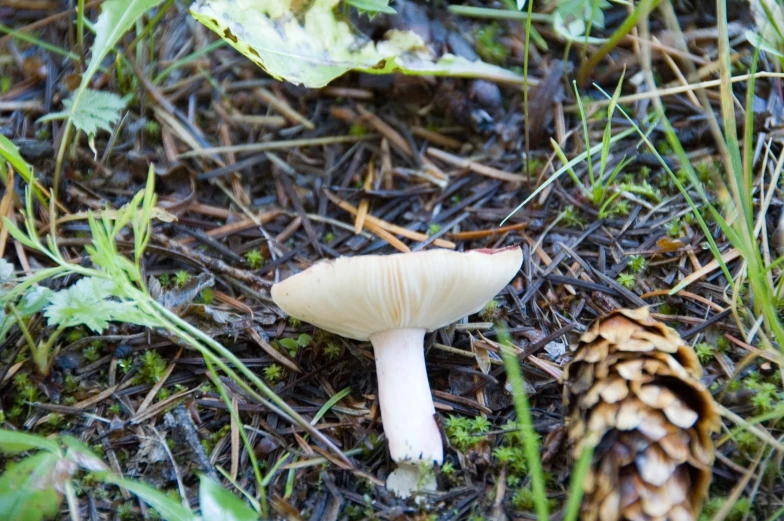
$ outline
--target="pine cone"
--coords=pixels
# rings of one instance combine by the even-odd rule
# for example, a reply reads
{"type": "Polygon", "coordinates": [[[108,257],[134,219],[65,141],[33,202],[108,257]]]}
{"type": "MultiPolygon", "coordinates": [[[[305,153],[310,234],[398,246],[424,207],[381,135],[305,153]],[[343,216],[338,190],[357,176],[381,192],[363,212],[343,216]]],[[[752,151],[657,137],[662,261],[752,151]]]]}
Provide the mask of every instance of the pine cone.
{"type": "Polygon", "coordinates": [[[595,446],[591,469],[585,482],[581,521],[693,521],[697,519],[711,480],[714,452],[710,433],[719,429],[720,419],[712,396],[700,382],[702,369],[694,352],[673,329],[653,319],[646,307],[635,310],[617,310],[598,320],[582,336],[573,361],[566,367],[564,401],[567,408],[566,422],[575,460],[587,442],[595,446]]]}

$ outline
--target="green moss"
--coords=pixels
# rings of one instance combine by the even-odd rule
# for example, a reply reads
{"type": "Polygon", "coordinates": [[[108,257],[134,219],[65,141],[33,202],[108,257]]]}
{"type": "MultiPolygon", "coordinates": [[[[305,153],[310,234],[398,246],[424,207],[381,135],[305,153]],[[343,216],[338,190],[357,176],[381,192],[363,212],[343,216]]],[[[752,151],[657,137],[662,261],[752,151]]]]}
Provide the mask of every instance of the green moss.
{"type": "Polygon", "coordinates": [[[248,251],[245,255],[246,261],[251,269],[260,269],[263,265],[264,259],[262,255],[260,250],[256,249],[248,251]]]}
{"type": "Polygon", "coordinates": [[[272,364],[263,370],[264,378],[273,385],[280,381],[283,375],[283,369],[277,364],[272,364]]]}
{"type": "Polygon", "coordinates": [[[189,273],[183,270],[178,270],[175,274],[174,280],[177,287],[181,288],[189,281],[191,277],[189,273]]]}
{"type": "Polygon", "coordinates": [[[634,289],[636,282],[636,278],[634,274],[625,272],[620,274],[619,274],[616,280],[620,285],[629,290],[634,289]]]}
{"type": "Polygon", "coordinates": [[[477,28],[474,34],[475,38],[475,49],[482,59],[490,63],[501,64],[505,61],[509,54],[509,49],[500,40],[500,28],[497,23],[493,22],[481,26],[477,28]]]}
{"type": "Polygon", "coordinates": [[[709,344],[705,342],[701,342],[695,346],[695,351],[700,362],[704,364],[708,362],[713,358],[714,354],[714,348],[709,344]]]}

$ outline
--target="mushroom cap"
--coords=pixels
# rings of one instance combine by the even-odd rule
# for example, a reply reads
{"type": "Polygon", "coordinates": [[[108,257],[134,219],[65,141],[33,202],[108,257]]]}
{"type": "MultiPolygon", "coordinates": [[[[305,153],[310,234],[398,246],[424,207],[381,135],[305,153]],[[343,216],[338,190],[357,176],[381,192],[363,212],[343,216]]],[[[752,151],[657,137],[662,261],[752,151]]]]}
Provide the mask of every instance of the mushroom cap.
{"type": "Polygon", "coordinates": [[[519,246],[494,250],[476,250],[465,252],[437,249],[411,253],[346,257],[320,262],[272,287],[271,294],[275,303],[289,315],[341,336],[358,340],[368,340],[373,333],[404,328],[418,328],[432,331],[480,310],[515,276],[522,263],[522,252],[519,246]]]}

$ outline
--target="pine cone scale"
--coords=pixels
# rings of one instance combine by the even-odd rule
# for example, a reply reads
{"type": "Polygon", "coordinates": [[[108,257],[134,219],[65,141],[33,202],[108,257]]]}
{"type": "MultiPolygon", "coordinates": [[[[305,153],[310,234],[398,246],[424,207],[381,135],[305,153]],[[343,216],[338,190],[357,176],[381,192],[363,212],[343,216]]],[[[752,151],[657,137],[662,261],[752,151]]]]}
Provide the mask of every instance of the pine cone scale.
{"type": "Polygon", "coordinates": [[[594,521],[694,521],[698,515],[710,482],[713,453],[711,434],[720,424],[712,396],[699,381],[703,372],[693,351],[674,330],[652,318],[646,307],[635,310],[619,310],[595,322],[582,336],[572,361],[565,369],[564,401],[567,407],[567,424],[574,457],[579,457],[586,443],[594,445],[592,469],[584,485],[584,495],[581,519],[594,521]]]}

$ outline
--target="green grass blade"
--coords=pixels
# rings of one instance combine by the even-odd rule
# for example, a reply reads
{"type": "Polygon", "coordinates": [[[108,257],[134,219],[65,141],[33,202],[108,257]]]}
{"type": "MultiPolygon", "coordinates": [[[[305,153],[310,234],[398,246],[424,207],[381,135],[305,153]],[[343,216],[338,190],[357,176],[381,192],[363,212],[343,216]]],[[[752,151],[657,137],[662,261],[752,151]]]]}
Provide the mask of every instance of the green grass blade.
{"type": "Polygon", "coordinates": [[[504,325],[498,325],[496,329],[498,338],[502,346],[501,352],[508,380],[512,388],[512,393],[518,424],[521,430],[525,454],[530,474],[531,486],[534,498],[536,513],[539,521],[549,521],[548,499],[546,495],[545,482],[540,456],[538,438],[534,428],[527,395],[525,391],[523,378],[518,359],[513,350],[511,338],[504,325]]]}
{"type": "Polygon", "coordinates": [[[72,60],[78,61],[80,57],[76,54],[60,48],[49,43],[17,30],[2,24],[0,24],[0,32],[6,33],[17,39],[33,44],[41,48],[72,60]]]}
{"type": "Polygon", "coordinates": [[[450,5],[447,10],[452,14],[469,17],[487,19],[530,20],[537,22],[552,23],[552,16],[544,14],[532,13],[509,9],[501,9],[456,5],[450,5]]]}
{"type": "Polygon", "coordinates": [[[586,443],[582,449],[582,453],[576,464],[573,468],[571,477],[567,504],[565,510],[564,521],[577,521],[584,492],[584,483],[591,466],[594,447],[586,443]]]}
{"type": "MultiPolygon", "coordinates": [[[[565,164],[544,182],[521,203],[513,210],[501,221],[500,225],[503,225],[516,213],[532,200],[548,186],[554,182],[565,172],[585,159],[589,153],[594,154],[598,153],[601,149],[601,143],[594,146],[588,151],[583,152],[565,164]]],[[[614,136],[611,141],[613,144],[636,132],[635,128],[628,128],[614,136]]]]}
{"type": "MultiPolygon", "coordinates": [[[[573,80],[573,86],[582,124],[586,151],[591,149],[588,127],[588,124],[581,97],[578,90],[577,83],[573,80]]],[[[591,190],[591,195],[594,196],[597,188],[592,163],[592,154],[587,154],[586,157],[591,190]]],[[[591,197],[595,205],[598,202],[595,197],[591,197]]],[[[602,145],[602,152],[604,152],[605,147],[603,140],[602,145]]],[[[563,159],[559,153],[559,157],[563,163],[563,159]]],[[[608,144],[606,148],[610,148],[608,144]]],[[[608,120],[608,125],[610,124],[608,120]]]]}
{"type": "Polygon", "coordinates": [[[239,415],[233,406],[227,391],[213,365],[206,356],[204,359],[208,370],[213,377],[213,382],[229,412],[232,419],[237,426],[241,438],[249,457],[258,488],[257,493],[260,499],[262,513],[266,516],[268,512],[265,489],[263,485],[263,479],[253,445],[251,444],[239,415]]]}
{"type": "MultiPolygon", "coordinates": [[[[686,189],[669,167],[648,136],[626,112],[621,106],[617,108],[648,147],[651,152],[655,155],[673,182],[684,197],[708,242],[710,248],[721,268],[730,285],[734,287],[734,281],[726,265],[721,259],[721,254],[701,213],[686,189]]],[[[665,129],[665,133],[671,146],[681,161],[682,166],[686,169],[692,184],[697,184],[696,189],[707,208],[725,233],[734,233],[716,209],[710,204],[710,200],[699,182],[692,166],[683,148],[664,114],[660,114],[660,122],[665,129]]],[[[686,286],[682,283],[671,290],[670,294],[676,293],[686,286]]],[[[611,99],[610,95],[599,86],[595,85],[607,98],[611,99]]]]}
{"type": "Polygon", "coordinates": [[[351,391],[350,386],[337,393],[326,402],[319,410],[316,414],[311,421],[311,425],[315,425],[333,406],[339,402],[344,398],[349,395],[351,391]]]}

